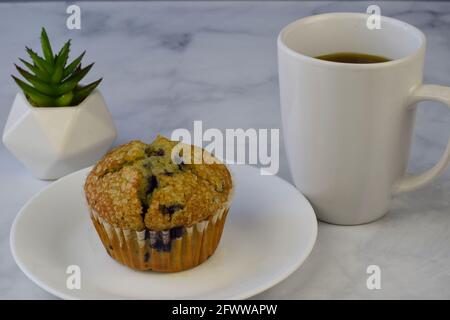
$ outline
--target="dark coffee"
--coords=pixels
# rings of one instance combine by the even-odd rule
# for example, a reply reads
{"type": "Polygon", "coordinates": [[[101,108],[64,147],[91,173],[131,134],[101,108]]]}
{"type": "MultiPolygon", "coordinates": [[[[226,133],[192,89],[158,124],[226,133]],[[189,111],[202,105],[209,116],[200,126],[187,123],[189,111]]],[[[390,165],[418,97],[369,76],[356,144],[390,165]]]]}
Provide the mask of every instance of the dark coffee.
{"type": "Polygon", "coordinates": [[[387,62],[391,60],[381,56],[360,53],[346,52],[331,53],[333,54],[321,55],[314,58],[318,58],[317,59],[329,61],[341,63],[366,64],[377,63],[387,62]]]}

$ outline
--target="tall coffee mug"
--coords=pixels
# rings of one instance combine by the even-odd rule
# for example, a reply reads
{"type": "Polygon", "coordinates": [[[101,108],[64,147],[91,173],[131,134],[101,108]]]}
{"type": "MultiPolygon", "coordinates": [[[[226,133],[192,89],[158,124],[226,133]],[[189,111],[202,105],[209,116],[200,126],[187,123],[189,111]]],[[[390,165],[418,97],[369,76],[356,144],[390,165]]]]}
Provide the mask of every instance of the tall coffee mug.
{"type": "Polygon", "coordinates": [[[420,30],[404,22],[386,17],[381,17],[381,29],[370,30],[366,25],[368,15],[356,13],[331,13],[304,18],[291,23],[282,30],[278,38],[278,55],[281,110],[284,138],[291,172],[296,185],[312,203],[320,220],[336,224],[353,225],[371,222],[383,216],[389,209],[392,196],[402,192],[406,192],[425,185],[444,171],[450,159],[450,141],[441,159],[433,168],[417,176],[405,174],[410,148],[417,102],[427,100],[440,101],[450,107],[450,88],[436,85],[422,85],[422,80],[426,38],[420,30]],[[370,54],[387,57],[393,61],[371,64],[347,64],[320,60],[312,57],[338,52],[350,52],[370,54]]]}

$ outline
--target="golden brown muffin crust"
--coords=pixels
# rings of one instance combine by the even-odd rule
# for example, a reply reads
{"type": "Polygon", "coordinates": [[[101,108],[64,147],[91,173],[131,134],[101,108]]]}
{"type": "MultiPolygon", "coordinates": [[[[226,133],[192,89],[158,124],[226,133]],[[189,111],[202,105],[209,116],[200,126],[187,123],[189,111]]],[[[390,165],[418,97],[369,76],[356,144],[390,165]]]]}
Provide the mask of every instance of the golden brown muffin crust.
{"type": "Polygon", "coordinates": [[[143,159],[146,154],[145,152],[148,147],[145,143],[136,140],[128,143],[115,148],[106,154],[97,164],[94,168],[93,171],[95,175],[100,177],[108,172],[112,172],[121,169],[124,165],[129,164],[139,159],[143,159]]]}
{"type": "Polygon", "coordinates": [[[103,218],[113,225],[132,230],[142,230],[146,228],[154,230],[164,230],[179,226],[188,226],[205,219],[225,206],[229,198],[232,187],[231,175],[225,165],[221,163],[207,164],[178,164],[173,162],[171,158],[172,149],[178,142],[171,141],[159,135],[151,145],[138,141],[133,141],[114,149],[103,157],[93,169],[86,180],[85,187],[85,192],[88,204],[103,218]]]}

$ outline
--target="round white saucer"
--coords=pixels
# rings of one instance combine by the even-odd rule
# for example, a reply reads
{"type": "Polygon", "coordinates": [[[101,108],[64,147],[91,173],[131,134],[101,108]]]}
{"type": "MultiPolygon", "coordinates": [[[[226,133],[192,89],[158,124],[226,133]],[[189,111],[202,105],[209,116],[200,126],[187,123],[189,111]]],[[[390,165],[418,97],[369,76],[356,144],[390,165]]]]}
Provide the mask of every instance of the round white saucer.
{"type": "Polygon", "coordinates": [[[32,198],[21,210],[14,221],[11,231],[11,250],[17,264],[28,277],[45,290],[59,297],[69,299],[243,299],[264,291],[287,277],[301,265],[313,248],[317,233],[317,222],[313,209],[303,195],[291,185],[276,176],[261,175],[257,168],[241,165],[232,167],[236,186],[234,198],[217,252],[201,265],[188,271],[166,274],[149,271],[145,272],[135,271],[121,265],[108,256],[101,243],[91,222],[86,206],[82,189],[89,168],[81,170],[58,180],[32,198]],[[81,289],[68,289],[65,282],[74,274],[66,271],[74,264],[80,268],[81,289]]]}

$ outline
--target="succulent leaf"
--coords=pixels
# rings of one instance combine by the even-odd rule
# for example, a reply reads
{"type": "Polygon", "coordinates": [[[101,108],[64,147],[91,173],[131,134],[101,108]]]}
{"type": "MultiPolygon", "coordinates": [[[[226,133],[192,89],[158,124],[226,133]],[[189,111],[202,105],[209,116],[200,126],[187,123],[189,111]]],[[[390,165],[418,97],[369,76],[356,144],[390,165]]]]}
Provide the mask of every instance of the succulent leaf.
{"type": "Polygon", "coordinates": [[[76,68],[80,65],[81,61],[84,56],[86,52],[85,50],[81,55],[69,64],[64,70],[63,75],[63,79],[64,79],[77,69],[76,68]]]}
{"type": "Polygon", "coordinates": [[[57,95],[57,91],[50,85],[45,82],[40,80],[37,76],[31,74],[25,70],[16,65],[15,66],[18,71],[29,83],[33,85],[34,88],[45,94],[50,95],[52,96],[57,95]]]}
{"type": "Polygon", "coordinates": [[[70,50],[71,40],[69,39],[60,50],[56,57],[55,63],[56,65],[60,65],[63,67],[64,67],[67,61],[69,54],[70,50]]]}
{"type": "Polygon", "coordinates": [[[85,76],[90,70],[94,64],[95,63],[93,63],[83,68],[78,70],[73,73],[65,80],[62,83],[57,89],[60,94],[73,90],[78,84],[85,76]]]}
{"type": "Polygon", "coordinates": [[[13,76],[12,76],[14,80],[18,85],[31,100],[36,106],[43,107],[49,107],[53,105],[54,105],[54,99],[41,93],[37,90],[19,79],[13,76]]]}
{"type": "Polygon", "coordinates": [[[54,71],[51,78],[51,82],[54,84],[58,84],[62,79],[63,75],[64,67],[67,61],[70,50],[70,40],[65,43],[65,44],[61,49],[55,59],[54,71]]]}
{"type": "Polygon", "coordinates": [[[72,93],[74,92],[70,91],[61,96],[55,100],[56,105],[60,107],[69,106],[73,99],[74,94],[72,93]]]}
{"type": "Polygon", "coordinates": [[[46,32],[45,28],[42,28],[41,35],[41,45],[44,56],[47,62],[53,64],[54,60],[54,58],[52,48],[48,37],[46,32]]]}
{"type": "Polygon", "coordinates": [[[87,85],[82,87],[75,90],[74,91],[73,103],[78,104],[82,101],[88,96],[89,96],[92,91],[99,85],[102,80],[102,78],[99,79],[87,85]]]}
{"type": "Polygon", "coordinates": [[[39,56],[31,49],[27,47],[26,46],[26,50],[32,60],[37,67],[42,71],[48,73],[46,74],[51,74],[53,70],[53,67],[49,63],[39,56]]]}
{"type": "Polygon", "coordinates": [[[23,59],[19,59],[27,68],[43,81],[47,82],[50,80],[50,76],[46,73],[43,72],[38,68],[32,64],[23,59]]]}
{"type": "Polygon", "coordinates": [[[61,81],[63,74],[63,66],[56,65],[55,68],[54,72],[51,77],[51,83],[53,84],[57,84],[61,81]]]}

